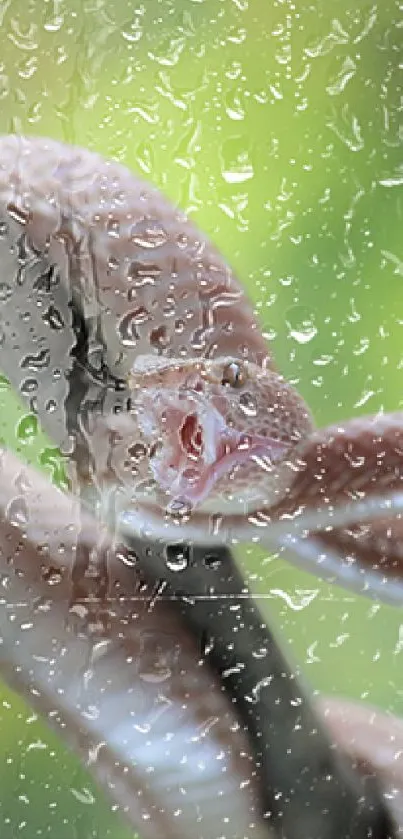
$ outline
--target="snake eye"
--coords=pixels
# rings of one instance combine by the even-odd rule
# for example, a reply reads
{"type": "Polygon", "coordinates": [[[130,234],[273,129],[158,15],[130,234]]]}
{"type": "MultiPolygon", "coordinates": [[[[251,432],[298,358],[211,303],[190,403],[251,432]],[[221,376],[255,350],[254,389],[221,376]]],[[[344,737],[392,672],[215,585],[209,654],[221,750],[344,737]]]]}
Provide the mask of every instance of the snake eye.
{"type": "Polygon", "coordinates": [[[247,377],[245,365],[238,361],[233,361],[227,364],[226,364],[223,370],[221,384],[224,385],[228,385],[233,388],[241,388],[245,382],[247,377]]]}

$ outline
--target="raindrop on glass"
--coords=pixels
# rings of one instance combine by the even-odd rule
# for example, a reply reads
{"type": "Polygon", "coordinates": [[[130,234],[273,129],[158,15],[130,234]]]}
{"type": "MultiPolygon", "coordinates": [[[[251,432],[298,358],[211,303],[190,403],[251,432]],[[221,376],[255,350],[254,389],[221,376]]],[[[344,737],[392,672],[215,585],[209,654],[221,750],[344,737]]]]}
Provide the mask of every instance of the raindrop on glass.
{"type": "Polygon", "coordinates": [[[203,555],[203,564],[207,567],[213,569],[213,570],[219,568],[222,564],[222,559],[219,555],[211,553],[212,554],[207,554],[203,555]]]}
{"type": "Polygon", "coordinates": [[[131,568],[135,568],[137,566],[138,560],[137,554],[132,550],[128,548],[124,545],[118,545],[115,550],[116,558],[119,561],[127,567],[131,568]]]}
{"type": "Polygon", "coordinates": [[[134,442],[128,449],[128,454],[132,461],[136,462],[136,463],[142,460],[147,456],[148,452],[147,446],[143,443],[139,442],[134,442]]]}
{"type": "Polygon", "coordinates": [[[190,558],[190,550],[188,546],[178,543],[180,544],[175,544],[167,545],[165,551],[165,559],[167,568],[173,572],[180,572],[185,570],[189,566],[190,558]]]}
{"type": "Polygon", "coordinates": [[[164,324],[150,331],[150,342],[152,346],[158,349],[162,349],[166,348],[169,344],[169,336],[167,328],[164,324]]]}
{"type": "Polygon", "coordinates": [[[0,303],[5,302],[10,299],[13,293],[13,288],[8,284],[4,282],[0,283],[0,303]]]}
{"type": "Polygon", "coordinates": [[[29,511],[25,500],[21,495],[11,500],[6,509],[6,519],[12,524],[18,527],[25,526],[29,520],[29,511]]]}
{"type": "Polygon", "coordinates": [[[52,330],[57,331],[61,331],[65,325],[63,317],[60,311],[54,306],[50,305],[42,317],[44,321],[52,330]]]}
{"type": "Polygon", "coordinates": [[[35,414],[28,414],[22,417],[17,426],[16,435],[19,441],[23,443],[28,444],[32,442],[36,437],[38,433],[38,420],[35,414]]]}
{"type": "Polygon", "coordinates": [[[62,568],[47,565],[43,565],[41,568],[41,574],[42,578],[49,586],[53,586],[58,585],[62,581],[63,573],[62,568]]]}
{"type": "Polygon", "coordinates": [[[179,523],[182,521],[185,521],[189,518],[192,508],[188,501],[185,499],[178,498],[172,500],[167,506],[166,511],[166,515],[179,523]]]}
{"type": "Polygon", "coordinates": [[[256,400],[250,393],[246,392],[242,392],[240,396],[239,403],[240,408],[243,413],[248,417],[257,417],[257,405],[256,400]]]}
{"type": "Polygon", "coordinates": [[[120,232],[120,227],[119,223],[115,218],[114,220],[113,218],[108,220],[106,229],[107,231],[107,235],[113,238],[119,238],[120,232]]]}
{"type": "Polygon", "coordinates": [[[130,311],[118,322],[118,332],[123,345],[130,347],[136,346],[139,339],[139,335],[136,328],[137,321],[136,318],[136,312],[130,311]]]}
{"type": "Polygon", "coordinates": [[[148,249],[160,247],[166,243],[167,239],[167,234],[163,227],[158,222],[149,220],[144,220],[133,227],[131,234],[132,242],[140,248],[148,249]]]}

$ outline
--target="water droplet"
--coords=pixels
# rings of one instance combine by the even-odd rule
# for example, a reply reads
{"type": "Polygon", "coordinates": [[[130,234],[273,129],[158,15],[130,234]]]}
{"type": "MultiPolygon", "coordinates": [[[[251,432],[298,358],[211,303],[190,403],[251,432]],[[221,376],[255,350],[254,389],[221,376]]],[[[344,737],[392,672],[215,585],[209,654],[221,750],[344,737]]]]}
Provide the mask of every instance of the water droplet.
{"type": "Polygon", "coordinates": [[[203,563],[206,567],[214,570],[218,568],[222,565],[222,559],[219,555],[211,553],[212,554],[203,554],[203,563]]]}
{"type": "Polygon", "coordinates": [[[334,362],[334,356],[329,354],[323,354],[317,358],[313,359],[313,364],[319,366],[326,366],[333,362],[334,362]]]}
{"type": "Polygon", "coordinates": [[[248,417],[256,417],[258,410],[256,400],[249,392],[242,392],[239,399],[239,406],[242,412],[248,417]]]}
{"type": "Polygon", "coordinates": [[[39,371],[49,366],[50,358],[50,351],[48,348],[40,350],[37,354],[27,355],[22,359],[21,363],[21,367],[24,369],[28,368],[33,371],[39,371]]]}
{"type": "Polygon", "coordinates": [[[32,488],[32,484],[28,474],[23,468],[16,476],[14,479],[14,484],[19,493],[22,495],[28,491],[32,488]]]}
{"type": "Polygon", "coordinates": [[[225,105],[226,111],[229,118],[235,121],[243,121],[245,117],[245,108],[241,98],[242,94],[239,90],[233,91],[232,90],[226,95],[225,105]]]}
{"type": "Polygon", "coordinates": [[[168,296],[165,303],[163,307],[163,313],[165,317],[171,317],[175,315],[176,309],[176,302],[174,298],[170,296],[168,296]]]}
{"type": "Polygon", "coordinates": [[[128,283],[130,281],[137,289],[146,285],[154,285],[156,280],[161,276],[162,270],[159,264],[137,261],[133,261],[130,265],[127,274],[128,283]]]}
{"type": "Polygon", "coordinates": [[[145,682],[158,684],[167,680],[172,674],[171,668],[162,662],[157,661],[153,665],[153,669],[147,669],[142,662],[138,673],[140,679],[145,682]]]}
{"type": "Polygon", "coordinates": [[[177,235],[176,239],[176,243],[177,243],[180,249],[185,250],[187,247],[189,242],[189,238],[187,234],[184,232],[182,232],[177,235]]]}
{"type": "Polygon", "coordinates": [[[125,25],[125,27],[121,29],[121,34],[123,38],[127,41],[131,43],[135,43],[139,41],[143,34],[143,30],[142,26],[141,21],[139,17],[135,17],[130,23],[125,25]]]}
{"type": "Polygon", "coordinates": [[[139,339],[139,335],[136,328],[136,320],[133,316],[132,310],[123,316],[118,324],[118,332],[124,346],[135,347],[139,339]]]}
{"type": "Polygon", "coordinates": [[[176,544],[167,545],[165,549],[166,559],[166,565],[169,570],[173,572],[180,572],[186,570],[190,562],[190,548],[187,546],[180,543],[176,544]]]}
{"type": "Polygon", "coordinates": [[[53,413],[56,411],[58,406],[56,401],[53,399],[51,399],[46,402],[45,407],[45,411],[49,413],[53,413]]]}
{"type": "Polygon", "coordinates": [[[210,533],[214,535],[218,534],[221,528],[223,521],[223,516],[220,514],[214,514],[210,516],[209,524],[210,528],[210,533]]]}
{"type": "Polygon", "coordinates": [[[197,351],[201,351],[205,349],[207,342],[208,331],[204,327],[200,327],[193,332],[190,341],[190,345],[193,350],[197,351]]]}
{"type": "Polygon", "coordinates": [[[108,259],[108,270],[111,272],[117,271],[119,268],[119,261],[116,257],[110,256],[108,259]]]}
{"type": "Polygon", "coordinates": [[[114,218],[112,218],[108,220],[106,227],[107,235],[113,238],[119,238],[120,232],[120,225],[118,220],[114,218]]]}
{"type": "Polygon", "coordinates": [[[146,457],[148,453],[148,448],[144,443],[138,442],[134,442],[128,449],[128,454],[132,460],[136,462],[140,461],[146,457]]]}
{"type": "Polygon", "coordinates": [[[23,395],[27,397],[38,389],[38,381],[34,378],[27,378],[22,382],[20,386],[20,390],[23,395]]]}
{"type": "Polygon", "coordinates": [[[169,344],[170,341],[167,327],[165,325],[161,325],[157,327],[150,332],[150,341],[151,345],[157,348],[162,349],[166,348],[169,344]]]}
{"type": "Polygon", "coordinates": [[[319,595],[319,589],[307,590],[297,589],[292,593],[279,589],[272,589],[271,593],[282,598],[289,608],[296,612],[301,611],[308,607],[319,595]]]}
{"type": "Polygon", "coordinates": [[[138,563],[138,558],[135,552],[124,545],[118,545],[115,550],[116,559],[127,567],[131,568],[135,568],[138,563]]]}
{"type": "Polygon", "coordinates": [[[61,313],[54,305],[50,305],[47,310],[43,313],[42,318],[45,323],[52,329],[56,331],[61,331],[65,325],[63,317],[61,313]]]}
{"type": "MultiPolygon", "coordinates": [[[[82,713],[84,717],[88,720],[93,721],[99,719],[100,711],[99,707],[94,704],[89,704],[83,708],[82,713]]],[[[93,669],[89,668],[83,672],[83,681],[84,685],[87,685],[93,677],[93,669]]]]}
{"type": "Polygon", "coordinates": [[[31,444],[36,437],[38,433],[38,417],[34,414],[28,414],[20,419],[17,427],[16,434],[17,438],[22,442],[26,444],[31,444]]]}
{"type": "Polygon", "coordinates": [[[69,614],[75,616],[81,620],[85,620],[89,613],[89,609],[84,603],[80,602],[74,602],[69,608],[69,614]]]}
{"type": "Polygon", "coordinates": [[[44,467],[50,471],[52,480],[60,489],[67,489],[67,480],[64,468],[63,460],[58,449],[49,447],[47,447],[42,450],[38,459],[41,466],[44,467]]]}
{"type": "Polygon", "coordinates": [[[82,804],[91,804],[91,805],[95,803],[95,798],[92,792],[88,788],[84,787],[79,790],[72,787],[71,792],[76,799],[82,804]]]}
{"type": "Polygon", "coordinates": [[[264,659],[268,654],[268,648],[264,646],[261,647],[255,650],[252,650],[252,656],[256,659],[264,659]]]}
{"type": "Polygon", "coordinates": [[[7,283],[2,282],[1,284],[0,282],[0,303],[9,300],[13,293],[13,288],[7,283]]]}
{"type": "Polygon", "coordinates": [[[50,8],[48,13],[50,17],[45,18],[43,25],[45,30],[49,32],[55,32],[59,31],[62,27],[65,19],[64,15],[56,14],[53,9],[50,8]]]}
{"type": "Polygon", "coordinates": [[[367,337],[361,336],[357,345],[352,350],[353,354],[357,356],[362,355],[369,349],[370,345],[370,341],[369,337],[367,337]]]}
{"type": "Polygon", "coordinates": [[[131,239],[134,244],[141,248],[149,249],[161,247],[163,245],[167,242],[167,233],[159,222],[145,219],[133,226],[131,233],[131,239]]]}
{"type": "Polygon", "coordinates": [[[290,337],[299,344],[303,345],[308,343],[316,336],[318,331],[316,326],[313,321],[311,312],[304,307],[296,306],[289,310],[287,314],[286,323],[288,327],[290,337]]]}
{"type": "Polygon", "coordinates": [[[53,604],[53,600],[50,598],[39,597],[36,601],[34,605],[34,610],[35,614],[40,613],[46,613],[51,611],[53,604]]]}
{"type": "Polygon", "coordinates": [[[237,136],[229,139],[223,144],[221,153],[222,161],[222,175],[225,181],[231,184],[242,183],[253,178],[254,172],[252,163],[249,157],[249,142],[247,138],[237,136]]]}
{"type": "Polygon", "coordinates": [[[157,484],[154,478],[148,478],[147,479],[141,480],[136,483],[134,488],[135,494],[149,496],[154,494],[156,489],[157,484]]]}
{"type": "Polygon", "coordinates": [[[176,333],[181,335],[184,331],[186,325],[185,322],[181,319],[179,319],[175,321],[174,328],[176,333]]]}
{"type": "Polygon", "coordinates": [[[344,61],[342,66],[339,70],[337,76],[326,86],[326,90],[329,95],[334,96],[338,95],[343,92],[347,84],[355,74],[357,67],[353,59],[349,56],[347,56],[344,61]]]}
{"type": "Polygon", "coordinates": [[[12,524],[18,527],[23,527],[29,522],[29,512],[24,496],[20,496],[12,499],[9,503],[6,510],[6,519],[12,524]]]}
{"type": "Polygon", "coordinates": [[[262,510],[258,510],[248,514],[248,522],[254,526],[263,527],[267,527],[271,523],[271,519],[270,515],[262,510]]]}
{"type": "MultiPolygon", "coordinates": [[[[184,469],[181,474],[181,477],[184,483],[189,487],[196,485],[200,479],[200,471],[192,466],[191,466],[184,469]]],[[[197,446],[195,450],[197,453],[197,446]]]]}
{"type": "Polygon", "coordinates": [[[145,307],[141,306],[132,311],[132,317],[134,322],[139,325],[149,320],[151,316],[148,310],[145,307]]]}
{"type": "Polygon", "coordinates": [[[54,264],[49,267],[40,273],[40,274],[35,280],[33,285],[33,289],[44,294],[50,294],[53,288],[59,284],[60,280],[60,275],[58,270],[54,264]]]}
{"type": "Polygon", "coordinates": [[[7,210],[11,218],[18,223],[25,226],[28,222],[30,217],[29,211],[20,207],[19,207],[12,203],[7,204],[7,210]]]}
{"type": "Polygon", "coordinates": [[[57,566],[41,565],[41,575],[43,580],[50,586],[54,586],[60,584],[62,580],[63,576],[63,569],[57,566]]]}

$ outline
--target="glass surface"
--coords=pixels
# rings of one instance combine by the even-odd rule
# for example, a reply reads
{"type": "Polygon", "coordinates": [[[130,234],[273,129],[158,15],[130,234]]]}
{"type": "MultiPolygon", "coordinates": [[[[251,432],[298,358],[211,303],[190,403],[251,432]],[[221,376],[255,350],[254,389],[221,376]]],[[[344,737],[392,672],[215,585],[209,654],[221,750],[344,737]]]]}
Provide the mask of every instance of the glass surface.
{"type": "MultiPolygon", "coordinates": [[[[94,149],[121,160],[187,210],[232,264],[254,301],[280,370],[300,389],[320,426],[362,414],[402,408],[402,168],[398,54],[401,44],[401,10],[397,2],[266,2],[251,0],[146,0],[142,3],[96,0],[11,0],[0,6],[0,131],[41,134],[94,149]]],[[[259,548],[243,549],[238,556],[266,615],[277,626],[313,689],[358,698],[403,714],[402,671],[403,629],[400,611],[366,600],[319,581],[259,548]]],[[[17,696],[1,688],[1,769],[0,832],[3,839],[51,835],[63,839],[133,836],[75,758],[17,696]]],[[[19,405],[5,382],[0,381],[0,435],[5,443],[58,478],[57,460],[36,424],[19,405]]]]}

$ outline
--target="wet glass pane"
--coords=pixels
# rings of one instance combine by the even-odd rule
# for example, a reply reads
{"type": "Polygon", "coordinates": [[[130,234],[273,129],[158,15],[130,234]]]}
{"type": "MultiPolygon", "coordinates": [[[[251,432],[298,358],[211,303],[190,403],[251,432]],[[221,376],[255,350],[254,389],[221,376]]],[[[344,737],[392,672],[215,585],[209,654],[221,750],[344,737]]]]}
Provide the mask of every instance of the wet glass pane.
{"type": "MultiPolygon", "coordinates": [[[[403,308],[401,302],[403,259],[401,240],[402,182],[399,59],[402,14],[397,2],[272,2],[253,0],[146,0],[142,3],[95,0],[11,0],[0,7],[0,132],[39,135],[83,146],[123,163],[187,211],[226,257],[250,296],[279,371],[302,393],[319,427],[356,417],[401,409],[403,308]]],[[[321,692],[359,699],[400,715],[403,711],[401,679],[403,635],[400,610],[321,581],[260,545],[237,547],[237,557],[265,615],[278,632],[309,685],[321,692]]],[[[1,774],[0,831],[2,839],[50,835],[61,839],[126,838],[134,836],[118,810],[94,784],[88,772],[18,695],[1,686],[1,774]]],[[[5,378],[0,379],[0,438],[5,445],[44,470],[59,486],[65,486],[63,464],[54,442],[43,434],[34,412],[21,405],[5,378]]],[[[0,271],[0,299],[7,296],[7,280],[0,271]]],[[[154,335],[156,343],[165,339],[161,330],[154,335]]],[[[52,409],[52,387],[49,383],[49,413],[52,409]]]]}

